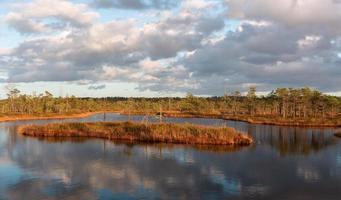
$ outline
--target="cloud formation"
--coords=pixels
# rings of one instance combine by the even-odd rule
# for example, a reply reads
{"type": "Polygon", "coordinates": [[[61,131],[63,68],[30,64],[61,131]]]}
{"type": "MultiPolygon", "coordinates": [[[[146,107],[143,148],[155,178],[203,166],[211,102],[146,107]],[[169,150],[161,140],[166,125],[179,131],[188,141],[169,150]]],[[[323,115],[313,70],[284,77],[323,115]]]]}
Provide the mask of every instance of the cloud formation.
{"type": "Polygon", "coordinates": [[[137,22],[134,20],[117,20],[106,23],[98,23],[82,29],[64,31],[59,31],[55,36],[42,37],[38,37],[22,42],[18,47],[14,49],[8,60],[8,64],[15,67],[9,71],[9,81],[16,82],[47,81],[56,81],[60,80],[64,81],[89,80],[111,80],[116,79],[137,81],[156,80],[162,77],[154,77],[155,73],[162,71],[165,73],[171,71],[175,67],[168,64],[148,66],[154,68],[150,72],[145,61],[154,60],[173,59],[180,52],[192,51],[200,47],[204,39],[214,32],[224,28],[224,22],[218,15],[206,16],[205,13],[197,12],[205,8],[192,8],[185,4],[177,16],[166,14],[160,17],[158,22],[145,24],[142,28],[137,27],[137,22]]]}
{"type": "Polygon", "coordinates": [[[179,4],[179,0],[94,0],[92,3],[93,6],[97,8],[111,8],[130,9],[142,10],[145,9],[169,9],[179,4]]]}
{"type": "Polygon", "coordinates": [[[104,84],[100,84],[102,85],[90,85],[88,88],[88,90],[101,90],[106,88],[106,85],[104,84]]]}
{"type": "Polygon", "coordinates": [[[229,17],[250,20],[263,20],[281,24],[287,26],[287,28],[298,27],[306,28],[311,26],[314,28],[319,27],[323,27],[332,32],[339,33],[340,28],[336,27],[341,25],[340,19],[341,17],[341,1],[337,0],[327,0],[323,1],[317,0],[280,0],[276,1],[268,0],[225,0],[228,7],[228,13],[229,17]]]}
{"type": "Polygon", "coordinates": [[[16,48],[0,50],[0,62],[8,76],[7,81],[14,82],[59,81],[116,81],[137,83],[139,90],[186,92],[190,91],[196,94],[220,95],[226,90],[245,90],[251,85],[256,85],[260,91],[267,91],[276,87],[295,87],[312,86],[328,92],[340,91],[341,35],[341,2],[334,0],[319,1],[315,0],[280,0],[276,1],[264,0],[185,0],[178,3],[176,9],[171,6],[170,1],[95,1],[89,5],[63,0],[35,0],[31,2],[13,5],[13,10],[4,17],[7,24],[23,34],[30,34],[16,48]],[[101,12],[90,7],[94,5],[101,8],[134,9],[141,9],[142,14],[152,20],[145,21],[139,18],[116,19],[100,22],[101,12]]]}
{"type": "Polygon", "coordinates": [[[66,27],[64,26],[82,27],[91,25],[95,19],[99,17],[99,14],[95,12],[89,10],[87,4],[74,4],[69,1],[65,0],[33,0],[32,2],[13,5],[15,11],[9,13],[5,16],[5,20],[7,24],[15,29],[21,33],[25,34],[30,33],[46,33],[50,32],[55,29],[61,29],[66,27]]]}

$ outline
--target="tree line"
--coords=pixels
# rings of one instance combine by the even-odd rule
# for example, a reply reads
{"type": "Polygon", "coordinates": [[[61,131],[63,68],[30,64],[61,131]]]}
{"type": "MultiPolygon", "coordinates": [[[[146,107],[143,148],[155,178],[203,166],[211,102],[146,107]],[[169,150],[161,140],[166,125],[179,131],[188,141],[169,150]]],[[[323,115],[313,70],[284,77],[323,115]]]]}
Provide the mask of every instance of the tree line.
{"type": "Polygon", "coordinates": [[[316,89],[307,88],[279,88],[266,95],[260,96],[256,96],[256,87],[250,87],[248,92],[243,96],[241,92],[237,91],[220,96],[210,97],[199,97],[189,93],[186,97],[182,98],[177,97],[163,98],[128,98],[118,97],[96,98],[78,98],[74,96],[66,97],[55,97],[48,91],[42,94],[36,95],[32,95],[22,94],[18,89],[13,88],[8,91],[7,98],[0,101],[0,112],[2,115],[11,114],[25,114],[29,115],[52,114],[62,114],[101,111],[116,111],[128,113],[134,113],[139,112],[144,113],[167,112],[173,112],[199,114],[220,114],[234,116],[271,116],[294,119],[297,118],[303,119],[312,118],[335,118],[340,116],[341,106],[341,97],[324,94],[316,89]]]}

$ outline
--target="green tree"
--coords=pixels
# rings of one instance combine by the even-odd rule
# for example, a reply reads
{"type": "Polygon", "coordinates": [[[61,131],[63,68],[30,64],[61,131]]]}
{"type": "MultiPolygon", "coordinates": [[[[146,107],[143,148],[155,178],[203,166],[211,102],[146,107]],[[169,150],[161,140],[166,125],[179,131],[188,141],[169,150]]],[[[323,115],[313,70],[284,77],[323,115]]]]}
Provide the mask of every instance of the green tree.
{"type": "Polygon", "coordinates": [[[255,86],[251,86],[249,89],[248,93],[247,91],[248,107],[247,105],[249,112],[249,113],[252,117],[255,113],[256,105],[255,106],[256,102],[256,97],[257,99],[256,92],[256,88],[255,86]]]}

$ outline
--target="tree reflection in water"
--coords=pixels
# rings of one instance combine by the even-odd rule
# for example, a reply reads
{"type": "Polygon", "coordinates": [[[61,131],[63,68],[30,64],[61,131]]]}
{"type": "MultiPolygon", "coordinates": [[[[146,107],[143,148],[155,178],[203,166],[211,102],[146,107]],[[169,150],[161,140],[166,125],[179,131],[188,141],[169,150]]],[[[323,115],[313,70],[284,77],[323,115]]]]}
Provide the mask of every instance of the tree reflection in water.
{"type": "Polygon", "coordinates": [[[329,147],[329,146],[337,144],[338,139],[333,136],[333,129],[322,129],[310,128],[290,127],[286,127],[262,125],[248,125],[248,134],[255,138],[256,144],[269,145],[273,148],[277,150],[282,156],[291,155],[308,155],[312,153],[315,153],[329,147]]]}

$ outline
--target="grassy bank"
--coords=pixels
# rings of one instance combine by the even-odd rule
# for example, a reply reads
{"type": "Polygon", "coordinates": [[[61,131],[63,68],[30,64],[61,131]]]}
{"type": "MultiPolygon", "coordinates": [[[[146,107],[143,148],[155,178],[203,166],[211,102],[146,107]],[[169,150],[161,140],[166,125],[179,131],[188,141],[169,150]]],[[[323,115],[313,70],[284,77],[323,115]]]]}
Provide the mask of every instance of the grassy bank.
{"type": "MultiPolygon", "coordinates": [[[[184,112],[170,111],[166,111],[161,114],[165,117],[182,118],[212,118],[230,120],[247,122],[253,124],[275,125],[280,126],[286,126],[309,127],[341,127],[341,118],[311,118],[307,119],[295,118],[284,118],[273,116],[260,116],[238,115],[226,115],[219,113],[184,112]]],[[[153,112],[133,111],[129,112],[121,111],[99,111],[97,112],[71,113],[57,114],[51,114],[29,115],[19,114],[13,115],[0,115],[0,122],[14,121],[27,120],[34,120],[57,119],[80,118],[88,117],[95,114],[108,113],[120,113],[124,115],[159,115],[159,112],[153,112]]]]}
{"type": "Polygon", "coordinates": [[[71,123],[51,124],[42,126],[34,125],[19,127],[19,133],[27,136],[42,137],[90,137],[103,138],[111,140],[120,140],[146,142],[156,143],[159,142],[165,143],[188,144],[215,145],[248,145],[252,143],[252,139],[250,137],[238,132],[232,128],[219,128],[185,124],[170,124],[162,123],[148,124],[128,122],[99,122],[95,123],[71,123]]]}
{"type": "Polygon", "coordinates": [[[253,124],[275,125],[280,126],[287,126],[308,127],[341,127],[341,119],[318,118],[311,118],[307,119],[297,118],[284,118],[272,116],[252,116],[254,117],[248,116],[223,116],[220,118],[227,120],[242,121],[247,122],[253,124]]]}
{"type": "Polygon", "coordinates": [[[0,122],[18,121],[33,120],[39,120],[58,119],[65,119],[80,118],[84,118],[88,117],[92,115],[106,113],[114,113],[114,110],[113,112],[105,111],[100,111],[98,112],[90,112],[78,113],[74,113],[54,114],[44,114],[36,115],[18,114],[4,115],[0,115],[0,122]]]}
{"type": "Polygon", "coordinates": [[[276,116],[260,116],[238,115],[227,115],[216,113],[193,113],[171,112],[163,112],[163,116],[167,117],[182,118],[213,118],[229,120],[247,122],[253,124],[275,125],[280,126],[287,126],[310,127],[341,127],[341,118],[304,118],[306,119],[300,118],[283,118],[276,116]]]}

